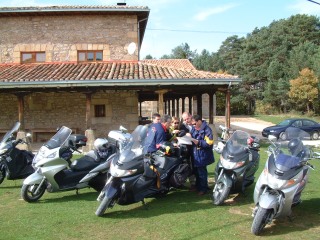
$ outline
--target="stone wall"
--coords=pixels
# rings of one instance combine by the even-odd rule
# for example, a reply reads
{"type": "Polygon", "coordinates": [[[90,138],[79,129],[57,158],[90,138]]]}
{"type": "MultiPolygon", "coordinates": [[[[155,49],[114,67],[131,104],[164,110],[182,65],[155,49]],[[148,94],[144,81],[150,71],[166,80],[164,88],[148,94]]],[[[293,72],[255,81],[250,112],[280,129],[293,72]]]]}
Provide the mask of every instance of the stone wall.
{"type": "MultiPolygon", "coordinates": [[[[59,126],[64,125],[71,128],[77,128],[80,133],[84,134],[86,127],[86,95],[79,93],[34,93],[24,97],[24,117],[25,129],[29,129],[32,133],[32,129],[37,128],[55,129],[59,126]]],[[[91,127],[94,131],[95,137],[106,137],[110,130],[118,129],[121,124],[131,132],[138,124],[138,98],[136,91],[102,91],[92,95],[91,116],[92,116],[91,127]],[[94,104],[105,104],[106,108],[106,117],[94,118],[94,104]]],[[[0,119],[0,129],[10,129],[18,119],[18,102],[16,96],[9,94],[0,94],[0,104],[2,112],[0,119]]],[[[39,133],[38,141],[45,141],[50,138],[52,134],[39,133]]]]}
{"type": "Polygon", "coordinates": [[[138,56],[138,50],[132,55],[128,55],[127,48],[132,41],[137,44],[138,40],[137,31],[137,17],[133,15],[84,15],[62,16],[39,16],[0,18],[0,31],[1,35],[0,42],[0,63],[20,63],[20,52],[46,51],[46,62],[77,61],[77,50],[103,50],[103,60],[137,60],[138,56]]]}

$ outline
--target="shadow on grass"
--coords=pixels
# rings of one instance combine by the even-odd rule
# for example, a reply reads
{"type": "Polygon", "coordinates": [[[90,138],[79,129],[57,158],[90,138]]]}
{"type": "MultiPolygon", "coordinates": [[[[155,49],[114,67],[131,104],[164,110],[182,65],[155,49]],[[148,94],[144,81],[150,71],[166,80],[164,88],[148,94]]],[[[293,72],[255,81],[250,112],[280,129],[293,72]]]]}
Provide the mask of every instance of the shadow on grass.
{"type": "Polygon", "coordinates": [[[45,192],[45,193],[42,197],[36,204],[38,203],[42,203],[46,204],[51,203],[67,202],[71,201],[75,201],[75,203],[80,200],[83,201],[92,201],[92,202],[96,201],[97,197],[98,197],[99,193],[93,190],[92,191],[88,190],[84,192],[79,191],[78,195],[75,190],[70,190],[72,191],[64,191],[52,193],[45,192]]]}
{"type": "Polygon", "coordinates": [[[273,221],[271,225],[267,225],[260,235],[261,236],[268,236],[283,235],[294,232],[298,232],[303,231],[314,228],[318,229],[320,225],[320,220],[319,216],[320,212],[320,198],[312,198],[314,199],[303,200],[301,204],[293,208],[291,218],[287,217],[276,219],[273,221]]]}
{"type": "MultiPolygon", "coordinates": [[[[211,209],[215,207],[212,203],[211,194],[207,194],[199,197],[196,193],[185,190],[177,190],[171,192],[164,197],[156,198],[151,198],[147,200],[145,206],[141,203],[136,203],[124,206],[121,206],[116,204],[113,209],[107,209],[105,213],[102,217],[105,218],[123,219],[128,218],[147,218],[167,214],[180,213],[195,212],[199,210],[204,211],[202,210],[211,209]]],[[[224,208],[229,206],[219,206],[219,208],[224,208]]]]}

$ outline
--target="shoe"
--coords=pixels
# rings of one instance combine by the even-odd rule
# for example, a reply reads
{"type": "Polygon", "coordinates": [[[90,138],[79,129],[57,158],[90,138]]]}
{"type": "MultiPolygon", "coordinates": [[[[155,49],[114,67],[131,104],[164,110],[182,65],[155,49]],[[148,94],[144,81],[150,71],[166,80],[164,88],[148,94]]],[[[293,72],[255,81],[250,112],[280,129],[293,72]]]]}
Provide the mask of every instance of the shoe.
{"type": "Polygon", "coordinates": [[[201,191],[196,194],[199,196],[201,196],[206,194],[206,192],[203,192],[201,191]]]}

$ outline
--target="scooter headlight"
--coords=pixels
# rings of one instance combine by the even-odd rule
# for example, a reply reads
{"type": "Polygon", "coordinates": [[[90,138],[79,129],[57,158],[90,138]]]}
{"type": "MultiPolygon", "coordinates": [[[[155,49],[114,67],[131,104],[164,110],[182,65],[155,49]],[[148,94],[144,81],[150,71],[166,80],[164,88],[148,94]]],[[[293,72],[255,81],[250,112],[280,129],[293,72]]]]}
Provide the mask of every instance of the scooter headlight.
{"type": "Polygon", "coordinates": [[[110,174],[115,177],[123,177],[131,175],[136,173],[137,171],[137,169],[133,169],[125,170],[119,169],[115,164],[111,163],[110,168],[110,174]]]}
{"type": "Polygon", "coordinates": [[[238,168],[244,165],[245,163],[245,161],[241,161],[235,162],[229,161],[229,159],[226,159],[221,156],[220,157],[220,161],[223,167],[227,169],[233,169],[238,168]]]}
{"type": "Polygon", "coordinates": [[[4,154],[8,149],[6,148],[0,150],[0,155],[4,154]]]}
{"type": "Polygon", "coordinates": [[[297,183],[298,179],[294,178],[287,180],[282,180],[275,177],[274,175],[268,174],[267,178],[268,184],[271,188],[276,189],[281,189],[290,187],[295,184],[297,183]]]}

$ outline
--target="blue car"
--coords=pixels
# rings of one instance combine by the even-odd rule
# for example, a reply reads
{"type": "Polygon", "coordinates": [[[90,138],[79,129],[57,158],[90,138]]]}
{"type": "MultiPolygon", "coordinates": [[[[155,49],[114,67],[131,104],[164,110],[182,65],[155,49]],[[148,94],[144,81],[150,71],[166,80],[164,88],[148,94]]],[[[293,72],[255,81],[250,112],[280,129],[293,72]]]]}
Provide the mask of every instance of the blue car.
{"type": "Polygon", "coordinates": [[[310,134],[310,139],[316,140],[319,139],[320,125],[320,124],[314,121],[309,119],[295,118],[290,118],[292,119],[287,119],[274,126],[266,127],[268,128],[263,129],[262,134],[263,137],[269,137],[267,136],[272,135],[278,138],[279,139],[284,141],[288,139],[288,137],[285,131],[288,127],[295,127],[301,129],[310,134]]]}

